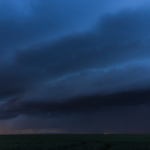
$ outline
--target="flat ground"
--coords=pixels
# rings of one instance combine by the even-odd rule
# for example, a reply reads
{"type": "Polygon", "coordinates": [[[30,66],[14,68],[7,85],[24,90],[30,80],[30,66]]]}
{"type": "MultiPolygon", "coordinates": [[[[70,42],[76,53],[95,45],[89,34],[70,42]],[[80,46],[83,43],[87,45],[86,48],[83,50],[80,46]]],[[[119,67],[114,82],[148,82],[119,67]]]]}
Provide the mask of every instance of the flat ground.
{"type": "Polygon", "coordinates": [[[99,134],[95,135],[89,134],[81,135],[77,135],[71,134],[67,135],[61,134],[63,135],[0,135],[0,150],[150,150],[150,135],[120,135],[109,135],[105,135],[99,134]]]}

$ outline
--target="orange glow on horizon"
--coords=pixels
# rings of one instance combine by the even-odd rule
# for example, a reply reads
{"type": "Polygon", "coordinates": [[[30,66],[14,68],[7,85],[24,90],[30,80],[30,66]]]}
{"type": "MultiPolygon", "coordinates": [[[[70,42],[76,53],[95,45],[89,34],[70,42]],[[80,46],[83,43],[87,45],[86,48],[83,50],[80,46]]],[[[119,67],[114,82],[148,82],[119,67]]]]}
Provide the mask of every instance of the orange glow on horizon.
{"type": "Polygon", "coordinates": [[[29,129],[15,130],[8,130],[4,129],[3,131],[1,128],[0,133],[0,135],[4,135],[15,134],[58,134],[65,133],[61,130],[57,129],[29,129]]]}

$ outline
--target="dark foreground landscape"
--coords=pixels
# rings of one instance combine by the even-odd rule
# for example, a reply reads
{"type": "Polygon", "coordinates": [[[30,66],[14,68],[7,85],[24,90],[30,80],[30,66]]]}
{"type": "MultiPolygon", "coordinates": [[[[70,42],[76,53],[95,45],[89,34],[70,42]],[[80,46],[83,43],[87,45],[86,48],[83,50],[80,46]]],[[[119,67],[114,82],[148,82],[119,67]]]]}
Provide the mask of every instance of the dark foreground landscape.
{"type": "Polygon", "coordinates": [[[0,150],[150,150],[150,135],[112,135],[106,134],[108,135],[104,135],[100,134],[102,135],[1,135],[0,138],[0,150]]]}

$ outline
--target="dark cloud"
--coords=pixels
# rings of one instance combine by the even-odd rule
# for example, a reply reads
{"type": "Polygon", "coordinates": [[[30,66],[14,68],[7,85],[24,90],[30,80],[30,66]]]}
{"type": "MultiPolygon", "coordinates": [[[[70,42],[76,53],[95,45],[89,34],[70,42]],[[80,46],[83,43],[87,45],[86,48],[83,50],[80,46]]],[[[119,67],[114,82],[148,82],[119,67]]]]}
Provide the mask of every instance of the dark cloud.
{"type": "Polygon", "coordinates": [[[35,86],[41,81],[42,81],[44,76],[43,73],[38,70],[32,69],[34,68],[26,67],[20,67],[20,66],[16,64],[2,63],[0,67],[0,84],[3,85],[0,89],[0,97],[2,98],[6,96],[7,97],[18,94],[21,94],[25,92],[30,89],[30,88],[35,86]]]}
{"type": "Polygon", "coordinates": [[[6,49],[14,49],[22,47],[27,47],[40,41],[50,40],[57,37],[68,34],[73,32],[82,30],[89,27],[91,21],[94,16],[95,12],[96,12],[102,7],[100,2],[97,0],[91,1],[89,0],[88,2],[84,0],[80,1],[71,1],[66,0],[62,2],[61,0],[54,1],[54,0],[48,1],[50,0],[45,0],[41,1],[41,0],[36,1],[30,0],[25,1],[25,0],[18,1],[18,0],[13,1],[7,0],[9,1],[0,1],[0,48],[6,51],[6,49]],[[98,2],[101,5],[97,5],[98,2]]]}
{"type": "MultiPolygon", "coordinates": [[[[66,118],[72,118],[69,116],[74,116],[75,120],[78,120],[79,116],[82,115],[79,122],[81,121],[83,126],[84,122],[81,120],[88,120],[88,117],[98,114],[97,118],[103,114],[102,120],[105,120],[106,113],[111,113],[115,109],[118,111],[123,108],[122,112],[129,107],[136,108],[142,106],[149,105],[150,94],[150,80],[149,73],[150,63],[149,59],[150,53],[149,48],[150,34],[150,23],[149,18],[150,16],[149,5],[133,9],[125,9],[117,12],[112,9],[113,13],[101,13],[99,19],[91,29],[88,23],[92,20],[87,18],[90,11],[87,11],[92,2],[87,3],[84,9],[82,4],[79,8],[79,1],[73,3],[66,1],[63,2],[63,6],[55,4],[57,2],[44,0],[37,5],[33,3],[27,3],[26,7],[30,10],[27,15],[22,9],[22,14],[12,13],[12,19],[7,16],[0,15],[0,18],[4,18],[0,22],[0,47],[2,51],[0,67],[0,91],[0,120],[16,119],[23,115],[27,117],[39,117],[42,119],[52,118],[52,120],[48,123],[50,127],[60,129],[65,132],[69,132],[73,131],[78,132],[82,130],[73,126],[67,130],[69,122],[66,118]],[[61,116],[65,123],[60,127],[61,116]],[[77,14],[77,9],[72,10],[74,4],[79,11],[77,14]],[[58,37],[54,40],[50,40],[56,37],[58,37]],[[57,9],[61,10],[58,13],[57,9]],[[78,26],[78,21],[81,24],[78,26]]],[[[83,132],[97,132],[88,126],[83,132]]],[[[93,8],[97,2],[95,0],[93,6],[91,6],[92,14],[90,17],[95,14],[93,8]]],[[[33,122],[33,128],[37,127],[33,122]]],[[[23,129],[23,123],[19,127],[23,129]]],[[[18,3],[21,7],[25,9],[22,5],[18,3]]],[[[41,126],[41,128],[49,128],[41,126]]],[[[85,4],[84,0],[81,2],[85,4]]],[[[96,129],[98,130],[98,124],[96,129]]]]}
{"type": "MultiPolygon", "coordinates": [[[[81,32],[85,31],[90,28],[95,22],[98,18],[100,16],[107,12],[115,12],[123,8],[130,7],[134,2],[134,0],[129,2],[123,3],[117,0],[114,1],[115,5],[111,3],[111,0],[102,1],[94,0],[93,1],[89,0],[88,1],[82,0],[75,0],[71,1],[66,0],[62,2],[61,0],[54,1],[54,0],[48,1],[50,0],[40,0],[36,1],[30,0],[12,0],[4,1],[0,0],[0,5],[0,48],[4,50],[20,48],[21,47],[27,47],[40,41],[48,41],[60,37],[64,35],[71,34],[77,32],[81,32]]],[[[147,2],[146,0],[142,2],[140,1],[136,1],[136,5],[133,6],[138,6],[143,4],[147,2]]]]}
{"type": "Polygon", "coordinates": [[[12,118],[16,117],[20,115],[43,115],[49,117],[58,116],[56,115],[84,112],[108,112],[112,111],[106,108],[109,107],[115,107],[122,106],[120,107],[129,106],[135,106],[144,104],[148,104],[150,103],[149,98],[150,100],[150,90],[148,89],[144,89],[142,90],[130,91],[111,94],[105,95],[89,95],[71,98],[72,99],[68,99],[61,101],[51,101],[45,102],[41,100],[37,102],[32,100],[23,102],[21,101],[21,97],[17,98],[14,98],[8,101],[1,105],[1,112],[0,119],[5,119],[12,118]]]}
{"type": "Polygon", "coordinates": [[[31,116],[33,115],[27,116],[21,115],[16,118],[13,122],[8,121],[2,122],[4,123],[0,125],[11,123],[11,128],[6,126],[7,132],[9,128],[9,133],[40,133],[38,132],[45,133],[106,133],[140,133],[149,133],[149,125],[150,123],[148,117],[149,119],[149,106],[143,105],[138,105],[140,106],[130,107],[107,107],[102,110],[104,111],[85,111],[63,115],[65,114],[55,115],[48,115],[51,117],[44,117],[41,115],[35,116],[31,116]]]}
{"type": "Polygon", "coordinates": [[[149,19],[150,12],[146,9],[140,9],[135,11],[127,10],[114,15],[106,15],[102,21],[97,25],[96,29],[86,33],[73,35],[59,40],[55,42],[49,46],[41,47],[37,49],[31,49],[27,51],[22,52],[18,55],[16,59],[17,63],[25,65],[29,65],[36,67],[42,67],[46,69],[51,75],[55,76],[59,75],[60,76],[67,73],[77,72],[82,70],[96,68],[103,68],[120,64],[132,61],[139,61],[144,59],[149,59],[149,27],[150,23],[149,19]]]}

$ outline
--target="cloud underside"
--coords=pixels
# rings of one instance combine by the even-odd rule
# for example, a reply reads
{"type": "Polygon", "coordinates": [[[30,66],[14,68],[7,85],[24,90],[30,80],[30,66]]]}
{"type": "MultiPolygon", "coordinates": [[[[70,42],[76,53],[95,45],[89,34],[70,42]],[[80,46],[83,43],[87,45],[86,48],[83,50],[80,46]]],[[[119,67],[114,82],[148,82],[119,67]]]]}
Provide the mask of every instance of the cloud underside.
{"type": "MultiPolygon", "coordinates": [[[[87,32],[75,34],[71,34],[49,43],[35,45],[29,48],[20,50],[15,50],[11,53],[3,52],[3,57],[9,58],[8,61],[1,58],[0,69],[0,85],[4,85],[0,87],[0,119],[6,119],[15,118],[20,115],[43,115],[47,117],[64,114],[95,111],[101,112],[107,107],[112,107],[135,106],[143,104],[149,104],[150,92],[150,80],[149,73],[150,63],[149,59],[150,53],[150,27],[150,14],[149,7],[132,10],[126,10],[113,14],[107,14],[101,17],[93,29],[87,32]]],[[[6,30],[4,30],[2,35],[6,35],[6,30]]],[[[35,27],[30,26],[31,30],[35,27]]],[[[15,26],[14,29],[18,30],[15,26]]],[[[1,26],[5,26],[3,23],[1,26]]]]}

